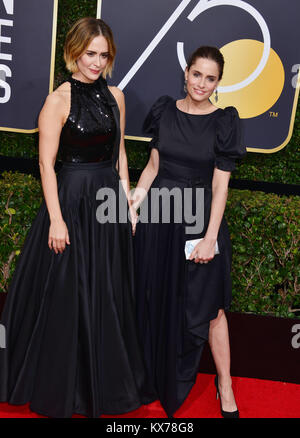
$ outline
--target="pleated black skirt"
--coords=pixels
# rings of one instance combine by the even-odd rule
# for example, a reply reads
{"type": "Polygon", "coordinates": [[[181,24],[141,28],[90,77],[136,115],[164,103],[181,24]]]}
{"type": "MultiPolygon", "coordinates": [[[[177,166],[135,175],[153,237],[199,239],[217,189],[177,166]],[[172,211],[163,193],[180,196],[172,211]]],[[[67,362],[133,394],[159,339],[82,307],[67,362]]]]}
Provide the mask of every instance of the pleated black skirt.
{"type": "Polygon", "coordinates": [[[69,230],[70,243],[62,254],[56,254],[48,248],[49,217],[45,202],[41,206],[28,234],[15,270],[0,322],[6,327],[6,349],[0,349],[0,401],[15,404],[30,403],[30,408],[37,413],[52,417],[71,417],[74,412],[96,418],[102,414],[120,414],[137,408],[142,404],[152,401],[151,396],[144,393],[144,366],[136,333],[131,222],[99,223],[95,215],[100,203],[96,198],[97,191],[101,188],[111,188],[116,193],[116,206],[119,198],[119,177],[113,172],[111,161],[100,163],[65,163],[58,175],[58,192],[63,217],[69,230]]]}

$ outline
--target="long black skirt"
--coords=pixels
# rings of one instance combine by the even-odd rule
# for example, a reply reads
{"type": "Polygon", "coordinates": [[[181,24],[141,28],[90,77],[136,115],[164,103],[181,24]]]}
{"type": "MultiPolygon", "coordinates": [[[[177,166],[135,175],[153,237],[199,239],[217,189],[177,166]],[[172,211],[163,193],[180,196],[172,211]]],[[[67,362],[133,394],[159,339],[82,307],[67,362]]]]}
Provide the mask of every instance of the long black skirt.
{"type": "MultiPolygon", "coordinates": [[[[172,220],[175,207],[171,204],[171,219],[169,223],[162,223],[162,199],[159,208],[159,223],[138,223],[134,240],[135,257],[138,331],[141,339],[148,377],[149,391],[154,390],[169,417],[181,406],[188,395],[196,379],[204,346],[209,338],[210,321],[217,317],[219,309],[228,310],[232,300],[230,271],[231,267],[231,243],[226,221],[224,216],[217,236],[220,252],[208,264],[199,264],[185,259],[184,249],[186,240],[204,237],[209,221],[212,195],[210,187],[206,187],[204,194],[204,228],[201,234],[195,236],[186,234],[184,221],[180,224],[172,220]]],[[[167,177],[160,171],[150,188],[160,189],[165,188],[171,190],[175,188],[184,192],[185,187],[190,187],[190,182],[186,183],[178,176],[180,171],[192,178],[193,169],[186,169],[176,166],[174,178],[167,177]]],[[[152,207],[150,195],[144,202],[148,204],[149,218],[152,207]]]]}
{"type": "Polygon", "coordinates": [[[30,401],[30,408],[37,413],[52,417],[70,417],[74,413],[95,417],[105,414],[120,414],[137,408],[142,404],[153,400],[143,392],[144,378],[144,367],[136,332],[131,223],[99,223],[95,215],[100,202],[95,199],[99,188],[110,188],[114,190],[118,204],[119,177],[112,170],[111,162],[90,164],[65,163],[58,175],[58,192],[63,217],[69,230],[70,243],[61,255],[48,248],[49,217],[45,202],[41,206],[25,241],[8,293],[1,320],[6,329],[6,349],[0,349],[0,401],[15,404],[24,404],[30,401]]]}

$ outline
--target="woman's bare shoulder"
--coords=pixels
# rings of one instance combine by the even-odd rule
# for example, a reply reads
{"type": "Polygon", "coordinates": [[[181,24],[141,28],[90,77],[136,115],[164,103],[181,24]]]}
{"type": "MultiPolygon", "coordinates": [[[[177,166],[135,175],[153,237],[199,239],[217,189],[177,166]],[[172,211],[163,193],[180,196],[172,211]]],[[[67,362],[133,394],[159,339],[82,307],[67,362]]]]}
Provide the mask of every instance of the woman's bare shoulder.
{"type": "Polygon", "coordinates": [[[59,117],[63,124],[69,112],[70,102],[70,82],[65,82],[58,86],[54,91],[50,92],[46,98],[44,105],[40,114],[40,117],[51,115],[59,117]]]}
{"type": "Polygon", "coordinates": [[[47,96],[47,100],[52,101],[50,102],[54,105],[64,104],[69,102],[70,98],[70,89],[71,91],[70,83],[66,81],[59,86],[52,92],[47,96]]]}
{"type": "Polygon", "coordinates": [[[117,102],[124,102],[124,94],[122,90],[115,86],[108,86],[108,88],[113,95],[117,102]]]}

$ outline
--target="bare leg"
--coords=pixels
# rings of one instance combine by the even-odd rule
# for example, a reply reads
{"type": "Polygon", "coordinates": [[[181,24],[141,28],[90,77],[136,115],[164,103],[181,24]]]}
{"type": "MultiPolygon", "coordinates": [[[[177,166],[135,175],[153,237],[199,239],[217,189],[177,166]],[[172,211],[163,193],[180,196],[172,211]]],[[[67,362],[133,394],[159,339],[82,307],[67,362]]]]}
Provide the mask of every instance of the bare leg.
{"type": "Polygon", "coordinates": [[[225,411],[231,412],[236,410],[237,408],[231,384],[232,383],[230,373],[230,352],[228,328],[226,316],[224,310],[220,308],[217,318],[210,322],[209,339],[209,343],[216,367],[219,379],[219,386],[222,408],[225,411]]]}

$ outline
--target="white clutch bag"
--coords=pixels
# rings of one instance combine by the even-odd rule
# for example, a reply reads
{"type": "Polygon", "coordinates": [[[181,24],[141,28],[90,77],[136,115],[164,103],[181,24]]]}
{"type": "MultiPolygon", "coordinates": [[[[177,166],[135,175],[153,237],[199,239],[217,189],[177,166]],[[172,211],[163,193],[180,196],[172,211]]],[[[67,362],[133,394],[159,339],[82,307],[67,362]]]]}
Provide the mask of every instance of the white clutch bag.
{"type": "MultiPolygon", "coordinates": [[[[188,240],[186,241],[185,246],[185,254],[187,261],[195,247],[203,238],[198,238],[200,239],[188,240]]],[[[216,240],[215,250],[215,254],[219,254],[219,250],[218,243],[216,240]]]]}

